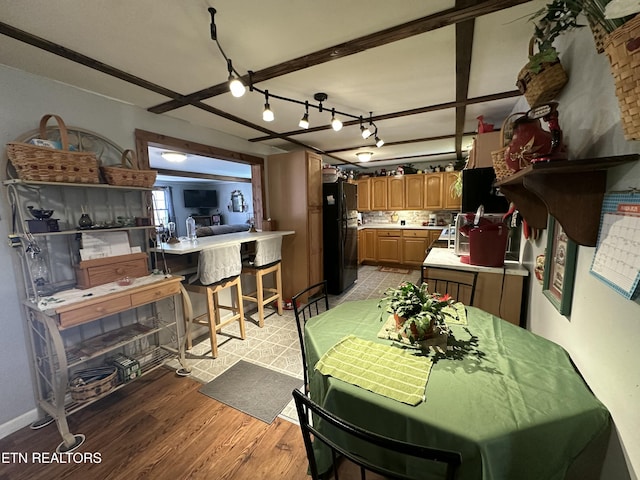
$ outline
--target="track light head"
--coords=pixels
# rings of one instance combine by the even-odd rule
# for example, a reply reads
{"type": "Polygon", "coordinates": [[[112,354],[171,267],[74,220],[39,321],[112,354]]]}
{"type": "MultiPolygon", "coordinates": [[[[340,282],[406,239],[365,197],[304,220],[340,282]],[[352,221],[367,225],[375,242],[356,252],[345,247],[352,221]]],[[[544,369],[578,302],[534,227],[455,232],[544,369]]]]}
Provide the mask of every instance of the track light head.
{"type": "Polygon", "coordinates": [[[341,120],[335,116],[335,109],[332,109],[332,114],[331,125],[334,131],[339,131],[342,129],[343,125],[341,120]]]}
{"type": "Polygon", "coordinates": [[[372,133],[369,128],[362,125],[361,126],[361,134],[363,139],[366,139],[370,137],[372,133]]]}
{"type": "Polygon", "coordinates": [[[231,58],[227,60],[227,65],[229,76],[228,81],[229,85],[229,89],[233,96],[237,98],[242,97],[246,91],[245,86],[242,81],[237,78],[234,74],[231,58]]]}
{"type": "Polygon", "coordinates": [[[268,90],[265,90],[265,104],[263,112],[263,120],[267,122],[270,122],[274,120],[274,114],[272,110],[270,109],[269,100],[268,90]]]}
{"type": "Polygon", "coordinates": [[[309,124],[308,105],[309,107],[308,101],[305,101],[305,112],[299,123],[299,127],[304,129],[308,129],[309,128],[309,124]]]}
{"type": "Polygon", "coordinates": [[[377,146],[379,148],[383,146],[385,142],[377,136],[375,136],[376,147],[377,146]]]}

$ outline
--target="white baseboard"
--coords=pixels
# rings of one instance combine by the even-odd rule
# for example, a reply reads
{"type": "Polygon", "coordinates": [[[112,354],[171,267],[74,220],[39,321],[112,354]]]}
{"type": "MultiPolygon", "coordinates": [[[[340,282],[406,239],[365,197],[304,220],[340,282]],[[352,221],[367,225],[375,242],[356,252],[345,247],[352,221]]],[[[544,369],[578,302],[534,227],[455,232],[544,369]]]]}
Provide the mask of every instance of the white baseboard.
{"type": "Polygon", "coordinates": [[[38,410],[34,408],[34,409],[23,414],[5,423],[0,425],[0,438],[3,438],[19,430],[24,427],[29,425],[35,421],[39,418],[38,414],[38,410]]]}

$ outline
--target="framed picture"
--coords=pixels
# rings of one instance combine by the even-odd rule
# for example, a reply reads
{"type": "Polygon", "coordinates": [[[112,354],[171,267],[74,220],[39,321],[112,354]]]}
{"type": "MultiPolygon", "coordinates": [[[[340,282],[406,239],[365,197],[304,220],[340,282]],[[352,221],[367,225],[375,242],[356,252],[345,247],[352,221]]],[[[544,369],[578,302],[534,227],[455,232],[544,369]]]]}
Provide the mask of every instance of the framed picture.
{"type": "Polygon", "coordinates": [[[562,315],[569,315],[571,307],[576,261],[577,247],[576,243],[569,239],[559,223],[553,217],[549,217],[543,283],[543,293],[562,315]]]}

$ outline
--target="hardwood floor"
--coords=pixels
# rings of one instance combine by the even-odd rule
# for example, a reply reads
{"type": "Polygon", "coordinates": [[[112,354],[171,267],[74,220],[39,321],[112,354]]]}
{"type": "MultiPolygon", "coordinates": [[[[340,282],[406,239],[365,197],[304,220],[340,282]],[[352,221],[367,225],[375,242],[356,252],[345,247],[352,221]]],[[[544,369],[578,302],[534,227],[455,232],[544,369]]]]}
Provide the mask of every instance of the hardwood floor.
{"type": "Polygon", "coordinates": [[[269,425],[199,393],[201,384],[188,378],[176,377],[173,371],[161,368],[69,417],[70,430],[74,433],[85,433],[86,442],[60,464],[50,457],[61,440],[55,423],[35,432],[27,427],[0,441],[0,480],[101,479],[215,479],[251,480],[271,478],[297,480],[307,478],[307,460],[299,426],[279,418],[269,425]]]}

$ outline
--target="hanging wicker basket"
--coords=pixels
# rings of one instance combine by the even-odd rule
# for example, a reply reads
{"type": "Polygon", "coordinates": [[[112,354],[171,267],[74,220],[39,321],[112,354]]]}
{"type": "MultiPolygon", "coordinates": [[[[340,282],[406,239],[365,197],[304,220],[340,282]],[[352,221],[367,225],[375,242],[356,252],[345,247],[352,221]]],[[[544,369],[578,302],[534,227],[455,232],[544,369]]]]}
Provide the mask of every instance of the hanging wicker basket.
{"type": "MultiPolygon", "coordinates": [[[[516,84],[519,90],[525,97],[531,108],[547,103],[554,99],[561,91],[568,81],[568,77],[561,63],[558,60],[554,62],[546,62],[542,63],[540,72],[536,73],[531,70],[531,62],[527,63],[519,72],[516,84]]],[[[533,50],[534,40],[532,37],[529,43],[529,57],[533,56],[533,50]]]]}
{"type": "Polygon", "coordinates": [[[52,116],[57,122],[61,141],[61,149],[44,146],[40,146],[29,143],[13,142],[7,142],[7,156],[15,168],[19,178],[26,181],[60,182],[71,183],[99,183],[99,172],[98,161],[94,152],[70,151],[67,128],[61,117],[51,114],[46,114],[41,118],[39,127],[41,140],[47,140],[46,124],[52,116]]]}
{"type": "Polygon", "coordinates": [[[609,58],[615,83],[615,90],[621,113],[622,126],[626,140],[640,140],[640,13],[634,18],[615,30],[610,34],[605,46],[605,50],[609,58]]]}
{"type": "Polygon", "coordinates": [[[133,150],[127,149],[122,153],[121,160],[121,166],[115,166],[101,167],[102,174],[108,184],[116,186],[129,186],[151,188],[155,182],[157,174],[156,170],[138,170],[138,163],[133,150]]]}
{"type": "Polygon", "coordinates": [[[512,118],[516,116],[521,116],[526,114],[523,112],[515,112],[508,116],[503,122],[500,131],[500,143],[501,147],[497,150],[491,152],[492,162],[497,181],[510,176],[515,172],[508,167],[505,158],[505,153],[513,133],[513,123],[512,118]]]}

